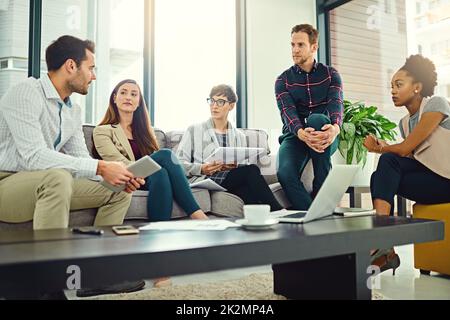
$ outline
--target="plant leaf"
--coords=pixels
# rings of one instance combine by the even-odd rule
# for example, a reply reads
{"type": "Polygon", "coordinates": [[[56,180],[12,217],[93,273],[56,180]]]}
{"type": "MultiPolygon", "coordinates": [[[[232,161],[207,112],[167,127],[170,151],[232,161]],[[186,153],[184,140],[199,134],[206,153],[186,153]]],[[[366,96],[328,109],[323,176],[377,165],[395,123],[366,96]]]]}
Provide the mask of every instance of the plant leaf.
{"type": "Polygon", "coordinates": [[[356,157],[356,161],[365,165],[367,161],[367,150],[363,144],[364,140],[367,135],[372,134],[384,140],[394,141],[397,134],[397,125],[382,115],[377,113],[378,108],[375,106],[366,107],[364,102],[361,101],[355,102],[344,100],[344,109],[343,124],[341,128],[339,151],[345,157],[348,164],[352,163],[354,158],[356,157]]]}

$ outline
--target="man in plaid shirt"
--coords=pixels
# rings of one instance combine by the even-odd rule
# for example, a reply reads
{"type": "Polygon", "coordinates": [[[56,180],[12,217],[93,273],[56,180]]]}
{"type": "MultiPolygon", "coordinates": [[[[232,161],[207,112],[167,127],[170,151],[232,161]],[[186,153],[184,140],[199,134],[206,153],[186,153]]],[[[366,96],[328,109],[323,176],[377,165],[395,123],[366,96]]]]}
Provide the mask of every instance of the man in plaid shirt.
{"type": "Polygon", "coordinates": [[[338,147],[338,138],[343,115],[343,97],[341,77],[334,68],[316,62],[314,57],[318,49],[318,32],[310,25],[305,24],[295,26],[292,30],[292,54],[295,65],[281,74],[276,81],[275,85],[276,99],[283,123],[283,134],[279,139],[280,144],[279,157],[278,178],[289,200],[292,204],[292,209],[299,210],[307,210],[331,169],[331,157],[338,147]],[[307,191],[300,179],[306,164],[312,159],[314,170],[313,192],[311,196],[307,191]]]}

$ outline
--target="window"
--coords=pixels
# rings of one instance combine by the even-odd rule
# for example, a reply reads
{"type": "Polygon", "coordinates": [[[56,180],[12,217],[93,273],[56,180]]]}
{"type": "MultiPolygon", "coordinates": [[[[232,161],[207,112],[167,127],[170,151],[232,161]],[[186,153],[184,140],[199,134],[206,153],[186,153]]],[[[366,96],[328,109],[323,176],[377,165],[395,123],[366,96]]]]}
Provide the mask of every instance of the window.
{"type": "MultiPolygon", "coordinates": [[[[393,108],[390,91],[390,83],[393,73],[403,65],[407,57],[413,54],[421,53],[432,60],[436,66],[440,85],[446,86],[450,85],[449,69],[445,57],[447,51],[448,33],[450,22],[435,24],[431,28],[426,19],[432,14],[428,7],[429,0],[414,1],[393,1],[390,13],[383,9],[378,0],[368,0],[363,3],[358,1],[351,1],[331,11],[330,16],[332,63],[340,73],[343,79],[346,99],[357,101],[364,101],[370,105],[376,105],[381,112],[396,123],[405,113],[404,108],[393,108]],[[420,19],[416,19],[415,12],[422,15],[420,19]]],[[[450,18],[450,10],[444,10],[443,3],[434,2],[434,12],[439,11],[443,18],[450,18]]],[[[448,90],[439,90],[440,94],[449,96],[448,90]]]]}
{"type": "MultiPolygon", "coordinates": [[[[236,28],[235,1],[225,0],[156,0],[155,5],[155,115],[154,123],[156,127],[166,130],[185,129],[191,124],[207,120],[210,115],[209,107],[206,101],[212,87],[219,84],[228,84],[235,87],[236,79],[236,28]]],[[[235,122],[235,112],[230,116],[230,120],[235,122]]]]}
{"type": "MultiPolygon", "coordinates": [[[[52,41],[63,35],[72,35],[82,39],[90,39],[96,43],[96,67],[97,80],[92,83],[87,97],[73,94],[72,99],[83,107],[85,117],[85,122],[97,124],[103,117],[107,108],[110,94],[114,86],[120,81],[127,78],[135,79],[142,85],[143,77],[144,0],[113,0],[109,1],[87,0],[70,0],[66,1],[50,0],[43,0],[42,33],[42,58],[45,59],[45,50],[52,41]]],[[[43,73],[47,72],[44,59],[42,65],[43,73]]]]}
{"type": "Polygon", "coordinates": [[[8,88],[27,78],[28,74],[28,62],[28,58],[29,7],[29,0],[4,0],[0,2],[0,99],[8,88]],[[26,67],[22,69],[13,68],[13,60],[22,60],[26,67]]]}
{"type": "Polygon", "coordinates": [[[431,46],[431,55],[437,55],[438,52],[437,47],[437,43],[432,43],[431,46]]]}
{"type": "Polygon", "coordinates": [[[387,14],[392,14],[392,10],[393,4],[394,4],[392,0],[384,0],[384,12],[387,14]]]}
{"type": "Polygon", "coordinates": [[[0,61],[0,69],[7,69],[9,65],[9,60],[4,60],[0,61]]]}

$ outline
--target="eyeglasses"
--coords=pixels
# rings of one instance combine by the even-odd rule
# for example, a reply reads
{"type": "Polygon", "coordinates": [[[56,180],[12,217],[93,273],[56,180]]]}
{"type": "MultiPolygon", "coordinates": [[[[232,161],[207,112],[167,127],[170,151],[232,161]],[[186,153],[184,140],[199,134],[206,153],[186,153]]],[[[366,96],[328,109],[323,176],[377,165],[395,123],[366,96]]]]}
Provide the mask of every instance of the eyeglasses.
{"type": "Polygon", "coordinates": [[[229,101],[221,99],[216,100],[212,98],[206,98],[207,102],[211,107],[215,104],[219,107],[223,107],[226,103],[229,103],[229,101]]]}

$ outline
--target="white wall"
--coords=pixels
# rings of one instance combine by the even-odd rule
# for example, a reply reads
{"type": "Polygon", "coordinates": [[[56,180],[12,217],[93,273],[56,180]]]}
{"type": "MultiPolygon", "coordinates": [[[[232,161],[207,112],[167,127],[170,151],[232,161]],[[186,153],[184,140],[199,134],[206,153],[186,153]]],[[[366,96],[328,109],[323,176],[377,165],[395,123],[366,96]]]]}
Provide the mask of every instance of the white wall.
{"type": "Polygon", "coordinates": [[[248,127],[253,128],[262,128],[268,131],[270,135],[270,145],[273,152],[277,151],[278,147],[277,138],[281,134],[282,124],[274,93],[274,86],[276,78],[284,71],[293,65],[290,44],[292,26],[306,22],[316,27],[316,0],[247,0],[247,27],[248,91],[248,127]]]}

